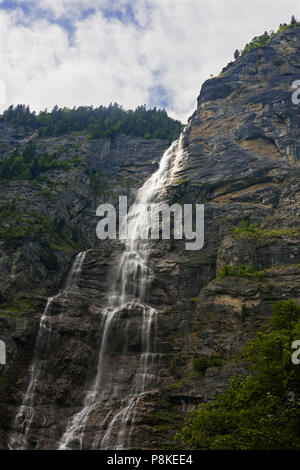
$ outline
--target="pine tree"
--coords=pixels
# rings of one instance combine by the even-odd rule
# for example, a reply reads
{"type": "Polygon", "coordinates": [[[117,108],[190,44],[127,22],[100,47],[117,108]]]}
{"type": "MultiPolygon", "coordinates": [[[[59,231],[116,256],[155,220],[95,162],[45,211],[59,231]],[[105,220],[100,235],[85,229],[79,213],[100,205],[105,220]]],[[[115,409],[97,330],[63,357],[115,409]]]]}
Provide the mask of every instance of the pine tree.
{"type": "Polygon", "coordinates": [[[296,21],[295,15],[292,15],[291,20],[291,25],[293,25],[297,24],[297,19],[296,21]]]}
{"type": "Polygon", "coordinates": [[[234,59],[237,60],[240,56],[240,52],[237,48],[234,53],[234,59]]]}

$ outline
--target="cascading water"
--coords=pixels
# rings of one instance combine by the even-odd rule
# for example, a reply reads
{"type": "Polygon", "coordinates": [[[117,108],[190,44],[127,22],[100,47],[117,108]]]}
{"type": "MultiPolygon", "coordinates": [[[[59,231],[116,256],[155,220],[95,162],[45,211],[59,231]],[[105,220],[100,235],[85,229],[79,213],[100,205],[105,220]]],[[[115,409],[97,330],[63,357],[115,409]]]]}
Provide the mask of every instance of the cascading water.
{"type": "MultiPolygon", "coordinates": [[[[59,444],[59,449],[83,449],[89,421],[96,421],[99,413],[99,406],[106,411],[106,415],[97,423],[98,431],[92,438],[92,448],[97,449],[123,449],[129,447],[136,414],[137,405],[144,395],[155,388],[157,384],[157,378],[153,369],[153,363],[155,359],[153,331],[156,323],[157,311],[146,303],[148,287],[154,277],[148,263],[150,245],[145,235],[149,234],[150,228],[149,214],[147,210],[140,210],[141,206],[147,207],[154,202],[162,201],[167,187],[173,180],[184,158],[183,139],[183,133],[178,141],[175,141],[163,155],[158,169],[145,183],[138,192],[134,204],[131,208],[127,217],[127,233],[121,237],[126,240],[125,249],[120,260],[115,281],[108,295],[107,306],[102,313],[101,326],[102,336],[98,359],[97,373],[94,382],[86,394],[82,409],[71,418],[59,444]],[[111,373],[112,367],[108,367],[110,343],[116,327],[120,332],[123,317],[129,318],[126,329],[130,328],[130,319],[138,315],[135,325],[135,333],[138,332],[140,337],[140,358],[130,383],[126,388],[121,384],[127,380],[120,365],[111,373]]],[[[125,331],[123,342],[123,356],[128,350],[128,338],[125,331]]]]}
{"type": "Polygon", "coordinates": [[[77,287],[83,263],[87,252],[81,252],[76,257],[66,280],[65,288],[56,295],[47,299],[47,303],[40,321],[39,330],[35,346],[33,361],[30,367],[28,385],[21,405],[16,416],[13,426],[11,434],[9,438],[9,448],[12,450],[25,450],[28,446],[28,436],[34,416],[34,404],[36,388],[41,372],[43,366],[43,362],[40,357],[41,350],[46,350],[51,336],[51,328],[48,323],[51,307],[54,301],[75,290],[77,287]]]}

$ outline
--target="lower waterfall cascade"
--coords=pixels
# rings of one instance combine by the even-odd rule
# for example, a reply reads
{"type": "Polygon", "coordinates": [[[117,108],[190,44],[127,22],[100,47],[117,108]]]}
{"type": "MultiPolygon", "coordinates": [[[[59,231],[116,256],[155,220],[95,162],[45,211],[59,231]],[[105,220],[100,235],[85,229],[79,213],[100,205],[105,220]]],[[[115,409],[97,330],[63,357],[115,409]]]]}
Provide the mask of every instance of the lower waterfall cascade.
{"type": "MultiPolygon", "coordinates": [[[[178,141],[173,142],[163,155],[158,169],[140,188],[127,216],[127,238],[124,233],[122,238],[125,242],[125,248],[119,259],[113,282],[107,295],[106,307],[102,310],[99,325],[101,333],[96,375],[85,394],[82,408],[69,419],[57,447],[61,450],[85,449],[84,439],[91,419],[97,419],[98,406],[105,410],[105,418],[97,423],[97,431],[92,437],[92,449],[129,449],[135,422],[137,405],[143,397],[157,387],[158,381],[155,371],[155,362],[160,359],[155,350],[155,332],[158,312],[147,303],[148,288],[153,278],[153,271],[148,265],[150,249],[149,241],[144,235],[150,232],[149,212],[138,209],[142,206],[148,206],[152,203],[163,202],[166,198],[166,189],[174,180],[184,159],[183,132],[178,141]],[[140,338],[140,350],[135,353],[136,367],[128,385],[124,386],[124,374],[121,366],[110,375],[106,373],[110,341],[111,336],[116,328],[120,328],[124,315],[129,318],[124,333],[123,355],[127,349],[127,338],[130,321],[135,321],[135,332],[140,338]],[[117,400],[119,406],[114,406],[117,400]]],[[[43,362],[40,358],[41,349],[46,348],[51,332],[46,324],[53,300],[76,289],[86,252],[78,254],[68,276],[65,289],[53,298],[49,298],[40,322],[40,325],[26,391],[14,422],[9,442],[10,449],[26,449],[28,436],[34,413],[35,392],[43,362]]]]}
{"type": "Polygon", "coordinates": [[[55,296],[48,298],[45,308],[40,321],[38,334],[34,350],[34,355],[32,363],[30,367],[28,383],[26,391],[24,395],[23,400],[14,421],[11,434],[9,438],[9,449],[14,450],[25,450],[27,447],[27,438],[34,415],[34,405],[35,393],[41,370],[43,365],[40,356],[41,350],[46,349],[48,343],[51,335],[51,329],[48,325],[48,319],[53,302],[72,292],[77,288],[82,266],[87,252],[80,252],[76,257],[69,272],[64,289],[55,296]]]}

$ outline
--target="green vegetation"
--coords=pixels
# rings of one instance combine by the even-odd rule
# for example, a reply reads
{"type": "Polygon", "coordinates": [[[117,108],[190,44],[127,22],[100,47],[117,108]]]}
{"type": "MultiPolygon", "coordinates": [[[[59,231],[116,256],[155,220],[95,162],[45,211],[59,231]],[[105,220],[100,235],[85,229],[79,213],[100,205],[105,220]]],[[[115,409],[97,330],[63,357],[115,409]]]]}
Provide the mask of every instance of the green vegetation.
{"type": "Polygon", "coordinates": [[[98,195],[103,194],[105,194],[109,188],[109,187],[108,183],[104,180],[102,174],[99,172],[95,172],[91,174],[90,181],[90,185],[93,192],[98,195]]]}
{"type": "Polygon", "coordinates": [[[259,233],[259,229],[253,224],[252,224],[245,220],[242,220],[239,225],[239,227],[236,227],[233,232],[233,236],[236,238],[255,238],[255,236],[259,233]]]}
{"type": "Polygon", "coordinates": [[[183,184],[189,181],[189,179],[187,178],[181,178],[179,179],[173,183],[174,186],[178,186],[183,184]]]}
{"type": "MultiPolygon", "coordinates": [[[[99,108],[87,107],[82,107],[71,109],[66,108],[60,109],[56,106],[51,112],[41,112],[37,115],[24,105],[10,106],[0,117],[0,121],[8,122],[25,129],[25,131],[34,133],[31,139],[24,148],[16,147],[12,153],[3,157],[0,161],[0,180],[39,180],[47,171],[57,169],[68,169],[84,165],[82,159],[75,157],[68,160],[63,159],[67,153],[67,149],[62,145],[58,145],[56,152],[51,155],[45,152],[41,154],[37,152],[36,143],[39,137],[45,137],[60,136],[69,132],[82,131],[88,133],[90,139],[107,138],[114,139],[117,135],[124,134],[149,139],[154,138],[172,141],[177,138],[183,127],[180,122],[169,117],[165,110],[157,110],[156,108],[149,110],[144,106],[140,106],[134,111],[126,111],[116,104],[106,107],[100,106],[99,108]]],[[[97,194],[100,191],[96,180],[97,174],[91,182],[91,184],[97,194]]],[[[72,147],[73,152],[79,150],[79,143],[72,147]]]]}
{"type": "MultiPolygon", "coordinates": [[[[215,367],[220,367],[224,362],[222,358],[218,354],[210,355],[201,354],[193,360],[193,369],[184,376],[175,382],[171,383],[168,387],[171,389],[175,389],[179,388],[189,381],[194,379],[198,379],[203,376],[205,372],[208,368],[215,367]]],[[[174,375],[175,370],[174,370],[177,365],[178,367],[178,362],[175,358],[175,360],[172,364],[170,372],[174,375]]],[[[185,364],[184,360],[181,365],[185,364]]]]}
{"type": "Polygon", "coordinates": [[[51,249],[56,251],[73,252],[78,252],[84,247],[84,243],[77,234],[72,238],[63,231],[64,225],[64,220],[59,220],[51,221],[39,214],[22,211],[17,210],[14,200],[10,205],[0,207],[0,220],[1,224],[0,233],[0,239],[15,241],[26,238],[28,239],[41,241],[51,249]]]}
{"type": "Polygon", "coordinates": [[[245,46],[241,53],[243,55],[247,53],[256,48],[265,46],[269,41],[271,37],[276,33],[272,32],[268,33],[267,31],[262,35],[254,37],[250,43],[245,46]]]}
{"type": "Polygon", "coordinates": [[[18,315],[23,315],[37,310],[41,305],[41,301],[29,299],[27,298],[22,298],[14,299],[10,298],[3,301],[5,302],[0,303],[0,317],[3,312],[4,311],[8,311],[11,313],[18,315]]]}
{"type": "Polygon", "coordinates": [[[168,443],[166,446],[165,439],[166,434],[169,434],[171,438],[173,433],[174,433],[174,429],[179,429],[182,427],[184,420],[182,416],[178,411],[178,404],[170,396],[155,402],[156,408],[153,413],[153,426],[157,434],[161,436],[161,442],[159,443],[157,448],[161,450],[169,449],[176,449],[176,443],[168,443]]]}
{"type": "Polygon", "coordinates": [[[201,354],[199,357],[193,360],[193,370],[196,372],[200,374],[204,374],[207,369],[211,367],[215,367],[220,366],[224,363],[221,357],[217,355],[207,355],[201,354]]]}
{"type": "Polygon", "coordinates": [[[241,220],[239,227],[235,227],[233,231],[233,237],[237,239],[249,239],[256,240],[254,239],[274,238],[284,236],[290,236],[292,237],[300,235],[300,228],[287,228],[275,230],[262,229],[252,224],[245,220],[241,220]]]}
{"type": "MultiPolygon", "coordinates": [[[[169,389],[176,389],[180,388],[185,384],[190,381],[194,379],[199,379],[204,373],[206,369],[200,372],[194,369],[191,371],[183,377],[178,380],[177,381],[172,383],[169,385],[168,386],[169,389]]],[[[211,367],[215,367],[212,365],[208,366],[211,367]]]]}
{"type": "Polygon", "coordinates": [[[155,411],[153,415],[154,420],[158,423],[155,426],[157,430],[165,431],[172,430],[175,428],[177,428],[182,424],[183,420],[179,413],[175,411],[165,410],[167,411],[155,411]]]}
{"type": "Polygon", "coordinates": [[[62,251],[66,253],[75,253],[79,251],[84,248],[84,245],[80,243],[75,242],[75,241],[65,234],[59,233],[55,233],[54,236],[54,241],[50,243],[49,244],[49,248],[54,251],[62,251]]]}
{"type": "Polygon", "coordinates": [[[67,108],[58,108],[56,105],[51,112],[43,111],[37,115],[24,105],[19,105],[15,107],[11,106],[3,113],[2,120],[6,122],[10,122],[25,129],[37,132],[39,137],[58,136],[71,132],[84,131],[88,133],[91,139],[106,138],[114,138],[118,135],[123,134],[140,137],[147,139],[153,138],[164,139],[171,141],[177,138],[183,127],[182,123],[169,117],[166,111],[154,108],[149,110],[144,106],[140,106],[134,110],[125,110],[116,103],[108,106],[109,107],[101,106],[97,108],[89,107],[80,107],[71,109],[67,108]]]}
{"type": "Polygon", "coordinates": [[[286,23],[280,25],[278,30],[277,33],[281,33],[286,30],[293,28],[295,28],[300,27],[300,22],[297,22],[297,21],[294,15],[292,15],[290,24],[286,24],[286,23]]]}
{"type": "MultiPolygon", "coordinates": [[[[169,385],[170,390],[171,389],[175,389],[179,388],[186,383],[186,382],[194,377],[193,373],[189,373],[186,377],[184,377],[169,385]]],[[[198,374],[197,375],[198,377],[198,374]]]]}
{"type": "Polygon", "coordinates": [[[237,48],[234,53],[234,59],[237,60],[240,56],[240,52],[237,48]]]}
{"type": "Polygon", "coordinates": [[[297,22],[293,14],[290,24],[285,23],[280,25],[276,33],[273,31],[268,32],[266,31],[261,36],[256,36],[246,45],[242,51],[236,50],[234,54],[235,60],[251,51],[252,50],[267,45],[272,37],[277,33],[281,33],[286,30],[300,27],[300,22],[297,22]]]}
{"type": "Polygon", "coordinates": [[[174,306],[170,306],[166,307],[163,311],[163,314],[166,315],[167,315],[171,314],[174,310],[174,306]]]}
{"type": "Polygon", "coordinates": [[[20,213],[11,206],[7,207],[0,208],[0,220],[3,221],[0,231],[0,238],[30,238],[32,239],[39,238],[42,233],[52,232],[56,232],[54,225],[47,219],[41,215],[24,213],[20,213]]]}
{"type": "Polygon", "coordinates": [[[243,356],[249,363],[252,374],[246,377],[236,376],[232,378],[228,391],[218,395],[215,401],[200,405],[192,415],[176,438],[192,449],[209,450],[300,450],[300,382],[299,365],[294,365],[291,360],[292,351],[291,346],[294,340],[300,340],[300,308],[294,301],[277,301],[274,307],[274,312],[270,322],[270,330],[267,334],[259,332],[251,343],[244,349],[243,356]]]}
{"type": "Polygon", "coordinates": [[[71,167],[72,163],[66,162],[59,159],[59,154],[50,155],[46,153],[41,155],[37,155],[35,142],[30,141],[22,152],[18,147],[11,155],[8,155],[0,159],[0,180],[30,180],[39,178],[41,174],[51,169],[67,169],[71,167]]]}
{"type": "Polygon", "coordinates": [[[222,266],[222,267],[218,273],[217,278],[221,279],[228,276],[237,276],[241,277],[244,276],[255,277],[259,277],[263,275],[264,271],[261,271],[257,270],[253,262],[252,262],[248,265],[243,265],[245,264],[235,266],[233,265],[226,265],[222,266]]]}

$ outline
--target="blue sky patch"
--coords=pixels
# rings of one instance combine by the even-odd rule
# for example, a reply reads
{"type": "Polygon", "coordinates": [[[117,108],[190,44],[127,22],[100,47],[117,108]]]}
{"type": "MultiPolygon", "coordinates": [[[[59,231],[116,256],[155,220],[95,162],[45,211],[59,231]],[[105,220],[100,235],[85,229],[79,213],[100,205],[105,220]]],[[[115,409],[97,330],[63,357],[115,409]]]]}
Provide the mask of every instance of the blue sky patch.
{"type": "Polygon", "coordinates": [[[149,89],[149,106],[152,107],[163,108],[167,108],[171,106],[172,104],[173,98],[172,100],[172,95],[169,90],[168,90],[162,85],[159,84],[154,86],[149,89]]]}

